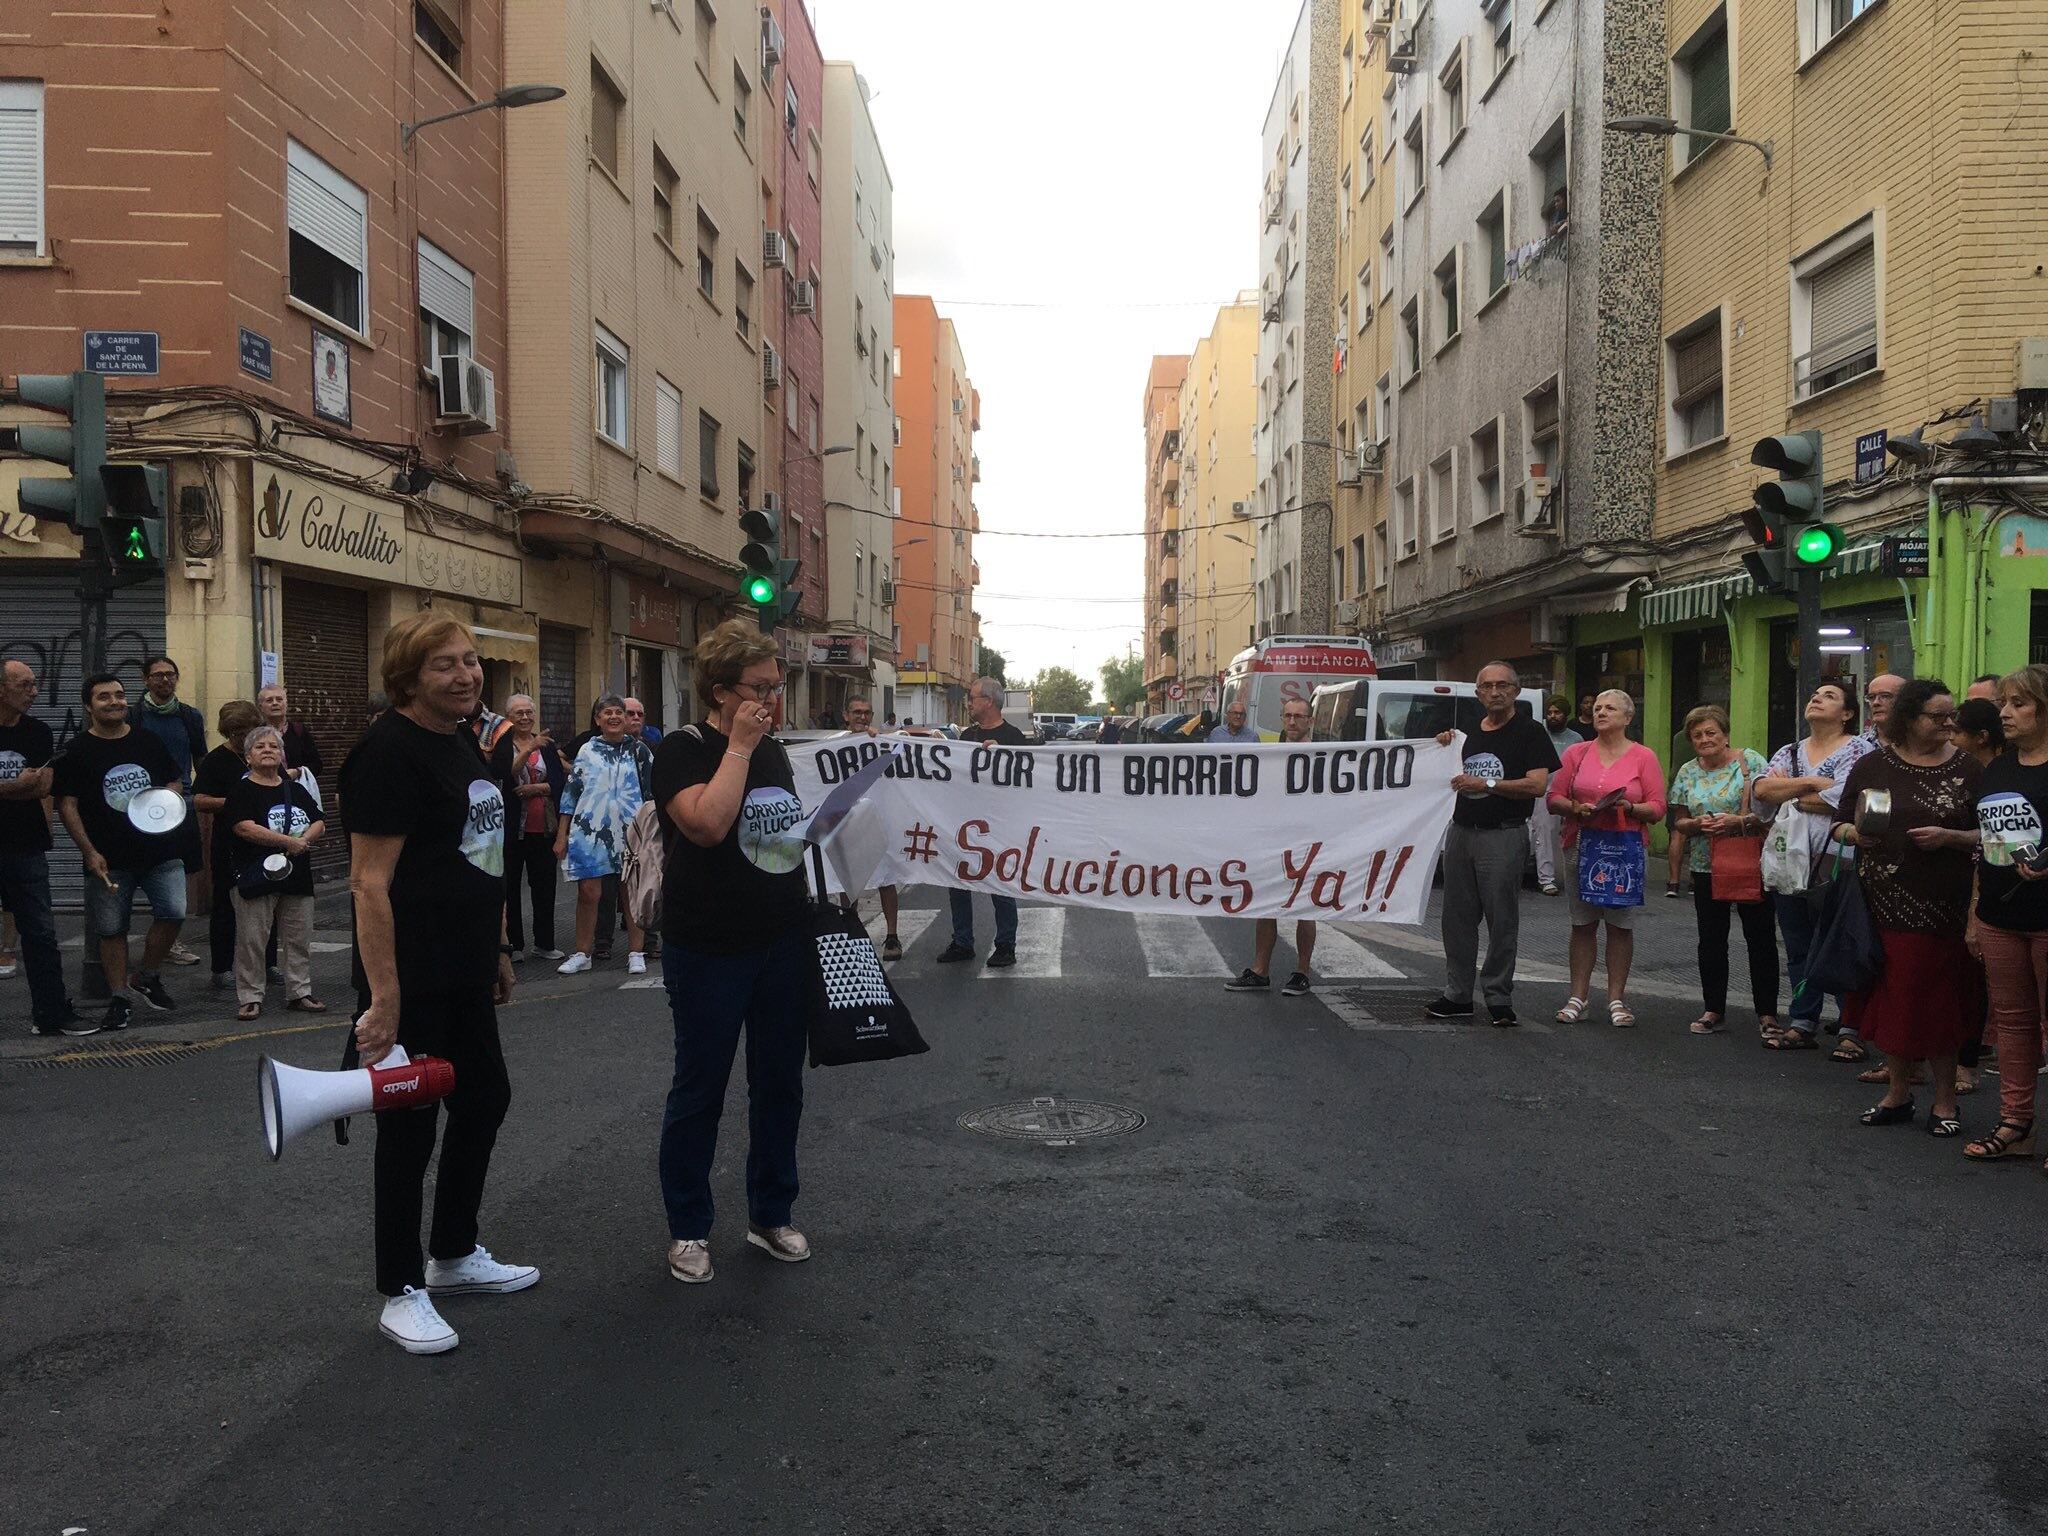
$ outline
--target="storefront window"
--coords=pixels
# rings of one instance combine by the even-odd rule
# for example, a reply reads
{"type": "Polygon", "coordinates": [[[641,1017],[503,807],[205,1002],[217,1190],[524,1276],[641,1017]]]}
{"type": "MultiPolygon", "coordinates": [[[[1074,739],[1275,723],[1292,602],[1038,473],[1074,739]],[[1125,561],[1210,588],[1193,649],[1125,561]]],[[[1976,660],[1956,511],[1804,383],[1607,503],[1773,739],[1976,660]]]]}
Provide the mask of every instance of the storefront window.
{"type": "Polygon", "coordinates": [[[1637,713],[1628,730],[1630,739],[1642,740],[1644,681],[1644,651],[1639,639],[1580,649],[1575,658],[1576,700],[1610,689],[1621,689],[1635,702],[1637,713]]]}

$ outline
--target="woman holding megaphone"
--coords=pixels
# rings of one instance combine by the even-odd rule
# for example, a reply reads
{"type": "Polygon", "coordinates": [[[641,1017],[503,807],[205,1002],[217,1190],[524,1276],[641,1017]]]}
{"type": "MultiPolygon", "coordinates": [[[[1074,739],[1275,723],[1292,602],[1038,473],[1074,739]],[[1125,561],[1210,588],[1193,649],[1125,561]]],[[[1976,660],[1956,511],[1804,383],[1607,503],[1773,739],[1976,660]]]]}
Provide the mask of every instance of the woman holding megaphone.
{"type": "Polygon", "coordinates": [[[478,1218],[491,1152],[511,1098],[494,1007],[508,1000],[515,980],[504,935],[504,799],[474,734],[465,727],[481,697],[482,673],[473,632],[453,618],[427,610],[396,623],[385,636],[381,678],[392,706],[373,722],[341,771],[340,789],[350,833],[359,1011],[354,1033],[362,1064],[375,1067],[398,1043],[412,1056],[444,1057],[455,1070],[425,1261],[420,1246],[424,1177],[434,1151],[439,1111],[434,1103],[378,1115],[375,1172],[376,1280],[385,1301],[379,1331],[412,1354],[453,1350],[459,1338],[434,1307],[437,1296],[519,1291],[538,1281],[537,1268],[498,1263],[477,1241],[478,1218]]]}

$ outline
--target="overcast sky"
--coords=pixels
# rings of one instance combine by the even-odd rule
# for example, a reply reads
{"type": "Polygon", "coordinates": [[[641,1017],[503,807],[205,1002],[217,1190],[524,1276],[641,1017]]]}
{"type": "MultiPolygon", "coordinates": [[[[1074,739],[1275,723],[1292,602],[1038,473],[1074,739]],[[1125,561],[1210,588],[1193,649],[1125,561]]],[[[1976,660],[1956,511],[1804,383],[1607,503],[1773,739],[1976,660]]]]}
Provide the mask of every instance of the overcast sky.
{"type": "Polygon", "coordinates": [[[873,91],[872,109],[894,185],[897,292],[930,294],[956,325],[982,405],[979,564],[985,641],[1005,655],[1012,680],[1051,664],[1070,666],[1101,690],[1097,668],[1141,639],[1142,540],[1003,537],[991,530],[1093,534],[1143,527],[1143,386],[1153,354],[1190,352],[1220,305],[1256,282],[1261,123],[1299,0],[1055,0],[1024,9],[955,0],[813,0],[813,14],[826,57],[854,60],[873,91]]]}

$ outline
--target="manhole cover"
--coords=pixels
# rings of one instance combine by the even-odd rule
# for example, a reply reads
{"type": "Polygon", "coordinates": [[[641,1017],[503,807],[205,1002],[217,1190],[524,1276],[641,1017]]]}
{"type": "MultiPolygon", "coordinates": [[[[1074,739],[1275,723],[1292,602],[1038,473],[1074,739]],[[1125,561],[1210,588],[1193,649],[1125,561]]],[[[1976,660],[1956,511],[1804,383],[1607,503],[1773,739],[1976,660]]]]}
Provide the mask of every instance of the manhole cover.
{"type": "Polygon", "coordinates": [[[959,1124],[969,1130],[998,1140],[1035,1142],[1046,1146],[1067,1146],[1131,1133],[1146,1124],[1144,1114],[1129,1107],[1049,1096],[976,1110],[960,1117],[959,1124]]]}

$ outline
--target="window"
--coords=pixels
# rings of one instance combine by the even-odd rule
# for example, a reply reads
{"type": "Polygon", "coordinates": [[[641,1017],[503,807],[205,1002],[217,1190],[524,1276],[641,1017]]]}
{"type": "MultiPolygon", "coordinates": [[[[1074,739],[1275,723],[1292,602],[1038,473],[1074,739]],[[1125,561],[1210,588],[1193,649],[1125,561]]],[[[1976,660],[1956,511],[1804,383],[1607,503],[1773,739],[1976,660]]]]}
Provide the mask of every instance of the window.
{"type": "Polygon", "coordinates": [[[720,424],[715,418],[700,410],[699,419],[699,489],[704,496],[715,500],[719,493],[720,424]]]}
{"type": "Polygon", "coordinates": [[[1793,264],[1792,323],[1796,398],[1802,399],[1875,370],[1878,365],[1879,326],[1873,219],[1866,218],[1793,264]]]}
{"type": "Polygon", "coordinates": [[[296,141],[288,141],[287,188],[287,219],[289,230],[290,297],[357,334],[363,333],[367,314],[367,200],[363,191],[296,141]]]}
{"type": "Polygon", "coordinates": [[[879,340],[877,330],[870,325],[868,332],[867,354],[871,382],[876,379],[878,367],[879,340]]]}
{"type": "Polygon", "coordinates": [[[1492,81],[1497,80],[1513,59],[1514,0],[1488,0],[1486,7],[1486,33],[1489,57],[1488,66],[1490,90],[1492,81]]]}
{"type": "Polygon", "coordinates": [[[901,416],[893,416],[892,421],[892,447],[901,447],[903,439],[903,425],[901,416]]]}
{"type": "Polygon", "coordinates": [[[413,25],[415,37],[451,70],[459,74],[461,66],[461,32],[455,0],[415,0],[413,7],[413,25]]]}
{"type": "MultiPolygon", "coordinates": [[[[1675,120],[1687,127],[1712,133],[1730,133],[1732,126],[1732,85],[1725,9],[1717,9],[1674,57],[1672,69],[1672,103],[1675,120]]],[[[1681,169],[1716,146],[1716,141],[1681,134],[1674,137],[1674,151],[1681,169]]]]}
{"type": "Polygon", "coordinates": [[[1426,165],[1423,122],[1419,115],[1409,126],[1403,138],[1405,171],[1407,190],[1406,207],[1411,208],[1424,192],[1426,181],[1426,165]]]}
{"type": "Polygon", "coordinates": [[[1455,450],[1442,454],[1430,467],[1427,484],[1428,492],[1431,538],[1433,543],[1442,542],[1455,537],[1457,526],[1455,502],[1455,450]]]}
{"type": "Polygon", "coordinates": [[[1509,250],[1508,191],[1504,187],[1481,214],[1478,221],[1481,248],[1486,262],[1486,292],[1489,296],[1499,293],[1507,284],[1506,264],[1509,250]]]}
{"type": "Polygon", "coordinates": [[[797,141],[799,122],[799,97],[793,84],[786,82],[784,109],[785,117],[785,135],[793,146],[797,141]]]}
{"type": "Polygon", "coordinates": [[[737,444],[736,465],[736,484],[737,506],[743,511],[755,506],[755,494],[756,463],[753,451],[745,442],[737,444]]]}
{"type": "Polygon", "coordinates": [[[694,22],[695,41],[699,64],[708,78],[716,44],[716,12],[710,0],[696,0],[694,22]]]}
{"type": "Polygon", "coordinates": [[[1338,294],[1336,312],[1336,332],[1340,360],[1343,346],[1350,334],[1350,313],[1351,297],[1349,292],[1338,294]]]}
{"type": "Polygon", "coordinates": [[[1470,439],[1469,462],[1471,481],[1471,523],[1476,526],[1498,516],[1503,511],[1502,482],[1502,426],[1499,418],[1486,423],[1470,439]]]}
{"type": "Polygon", "coordinates": [[[1376,383],[1374,394],[1375,413],[1379,428],[1378,440],[1383,446],[1390,441],[1393,413],[1392,374],[1383,374],[1376,383]]]}
{"type": "Polygon", "coordinates": [[[817,395],[809,396],[806,429],[806,444],[809,451],[815,453],[820,449],[820,438],[821,408],[817,395]]]}
{"type": "Polygon", "coordinates": [[[787,431],[793,436],[800,434],[803,396],[800,379],[796,372],[785,365],[785,395],[790,404],[785,415],[787,431]]]}
{"type": "Polygon", "coordinates": [[[748,135],[752,88],[743,68],[736,61],[733,68],[733,113],[735,133],[742,143],[746,142],[748,135]]]}
{"type": "Polygon", "coordinates": [[[1340,238],[1349,239],[1352,214],[1352,197],[1353,181],[1351,168],[1347,165],[1340,174],[1340,195],[1338,215],[1340,238]]]}
{"type": "Polygon", "coordinates": [[[671,382],[657,374],[655,385],[656,464],[659,472],[679,481],[683,475],[681,438],[683,417],[681,394],[671,382]]]}
{"type": "Polygon", "coordinates": [[[1439,76],[1439,95],[1441,118],[1442,154],[1447,157],[1464,131],[1466,123],[1465,69],[1466,42],[1461,38],[1439,76]]]}
{"type": "Polygon", "coordinates": [[[600,436],[621,448],[628,447],[629,395],[629,351],[626,345],[600,324],[595,331],[596,428],[600,436]]]}
{"type": "Polygon", "coordinates": [[[653,149],[654,177],[653,195],[655,232],[663,242],[673,248],[676,243],[674,207],[679,194],[679,175],[658,147],[653,149]]]}
{"type": "Polygon", "coordinates": [[[1802,64],[1865,13],[1874,8],[1878,0],[1799,0],[1799,57],[1802,64]]]}
{"type": "Polygon", "coordinates": [[[1390,224],[1381,236],[1379,299],[1384,302],[1393,298],[1394,282],[1395,228],[1390,224]]]}
{"type": "Polygon", "coordinates": [[[0,80],[0,252],[41,255],[45,250],[44,213],[44,86],[40,80],[0,80]]]}
{"type": "Polygon", "coordinates": [[[1666,457],[1674,457],[1725,435],[1721,315],[1718,309],[1665,341],[1667,414],[1666,433],[1666,457]]]}
{"type": "Polygon", "coordinates": [[[470,359],[475,328],[474,278],[468,269],[423,238],[417,242],[417,283],[422,365],[432,369],[441,356],[455,355],[470,359]]]}
{"type": "Polygon", "coordinates": [[[1352,567],[1353,571],[1352,586],[1353,590],[1362,594],[1369,586],[1368,573],[1367,542],[1365,536],[1359,535],[1352,540],[1351,545],[1352,567]]]}
{"type": "Polygon", "coordinates": [[[805,162],[807,178],[812,189],[816,190],[820,186],[822,149],[819,137],[815,131],[808,131],[806,135],[805,150],[805,162]]]}
{"type": "Polygon", "coordinates": [[[1546,237],[1563,233],[1568,224],[1567,207],[1568,153],[1565,120],[1561,114],[1531,150],[1530,157],[1536,206],[1542,210],[1546,237]]]}
{"type": "Polygon", "coordinates": [[[1393,535],[1402,559],[1410,558],[1417,552],[1418,544],[1415,499],[1415,481],[1411,478],[1397,486],[1395,500],[1395,519],[1393,535]]]}
{"type": "Polygon", "coordinates": [[[736,331],[744,339],[751,339],[751,315],[755,285],[754,277],[741,262],[734,261],[734,294],[733,303],[736,331]]]}
{"type": "Polygon", "coordinates": [[[1341,86],[1343,99],[1348,100],[1353,91],[1355,79],[1355,62],[1353,41],[1347,37],[1344,42],[1341,55],[1341,86]]]}
{"type": "Polygon", "coordinates": [[[1355,287],[1355,304],[1357,315],[1357,329],[1362,332],[1372,322],[1374,307],[1374,295],[1372,285],[1372,263],[1368,261],[1359,267],[1355,287]]]}
{"type": "Polygon", "coordinates": [[[1547,476],[1555,487],[1561,473],[1558,379],[1554,376],[1523,398],[1523,440],[1526,444],[1529,474],[1547,476]]]}
{"type": "Polygon", "coordinates": [[[1372,405],[1371,397],[1358,399],[1353,410],[1353,441],[1361,447],[1375,440],[1371,431],[1372,405]]]}
{"type": "Polygon", "coordinates": [[[892,348],[892,366],[891,371],[893,377],[900,377],[902,373],[902,352],[900,348],[892,348]]]}
{"type": "Polygon", "coordinates": [[[1360,198],[1373,186],[1376,176],[1376,160],[1373,152],[1374,146],[1374,131],[1369,126],[1363,133],[1360,141],[1357,185],[1360,198]]]}
{"type": "Polygon", "coordinates": [[[700,204],[697,211],[697,280],[699,289],[703,296],[716,302],[715,282],[719,231],[716,225],[700,204]]]}
{"type": "Polygon", "coordinates": [[[1436,267],[1434,273],[1436,299],[1435,311],[1437,350],[1442,350],[1459,336],[1462,324],[1461,297],[1462,247],[1455,245],[1436,267]]]}
{"type": "Polygon", "coordinates": [[[590,67],[591,90],[590,155],[615,180],[620,170],[619,148],[625,101],[624,93],[604,67],[593,56],[590,67]]]}
{"type": "Polygon", "coordinates": [[[1387,548],[1388,540],[1388,529],[1383,523],[1374,528],[1372,538],[1374,585],[1378,588],[1387,586],[1389,577],[1387,548]]]}
{"type": "Polygon", "coordinates": [[[1422,363],[1419,300],[1411,299],[1401,312],[1401,336],[1400,363],[1404,385],[1419,375],[1422,363]]]}

